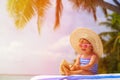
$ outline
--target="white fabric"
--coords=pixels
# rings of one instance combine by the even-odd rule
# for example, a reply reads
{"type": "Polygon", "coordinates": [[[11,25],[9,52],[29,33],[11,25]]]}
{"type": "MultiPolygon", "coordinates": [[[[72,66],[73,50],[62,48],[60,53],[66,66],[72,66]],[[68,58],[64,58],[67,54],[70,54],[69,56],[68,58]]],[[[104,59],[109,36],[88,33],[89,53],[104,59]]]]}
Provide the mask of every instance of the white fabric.
{"type": "MultiPolygon", "coordinates": [[[[79,77],[79,79],[76,80],[81,80],[80,78],[80,76],[82,76],[82,77],[92,77],[92,79],[89,79],[88,78],[86,79],[84,78],[84,79],[82,79],[82,80],[120,80],[120,74],[97,74],[97,75],[72,75],[73,77],[79,77]],[[98,77],[98,78],[97,77],[98,77]],[[95,79],[94,78],[95,78],[95,79]],[[97,79],[96,79],[97,78],[97,79]]],[[[50,80],[53,80],[51,78],[60,78],[60,79],[65,77],[70,77],[70,76],[61,76],[61,75],[39,75],[39,76],[35,76],[35,77],[31,78],[31,80],[42,80],[42,79],[47,79],[47,78],[50,78],[50,80]]],[[[55,79],[58,80],[58,79],[55,79]]],[[[65,79],[62,79],[65,80],[65,79]]]]}

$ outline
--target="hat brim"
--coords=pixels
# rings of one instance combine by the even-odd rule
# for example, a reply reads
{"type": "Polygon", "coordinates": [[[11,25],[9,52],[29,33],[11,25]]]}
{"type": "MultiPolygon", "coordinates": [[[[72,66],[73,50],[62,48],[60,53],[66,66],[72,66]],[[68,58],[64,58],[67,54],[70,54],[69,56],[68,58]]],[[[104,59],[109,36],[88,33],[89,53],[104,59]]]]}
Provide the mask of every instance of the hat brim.
{"type": "Polygon", "coordinates": [[[97,34],[93,31],[87,28],[79,28],[75,30],[71,33],[70,38],[70,42],[72,46],[75,50],[77,53],[82,53],[78,44],[79,44],[79,40],[82,38],[86,39],[87,40],[92,44],[94,52],[95,53],[100,57],[102,56],[103,52],[103,47],[100,37],[97,35],[99,34],[97,34]]]}

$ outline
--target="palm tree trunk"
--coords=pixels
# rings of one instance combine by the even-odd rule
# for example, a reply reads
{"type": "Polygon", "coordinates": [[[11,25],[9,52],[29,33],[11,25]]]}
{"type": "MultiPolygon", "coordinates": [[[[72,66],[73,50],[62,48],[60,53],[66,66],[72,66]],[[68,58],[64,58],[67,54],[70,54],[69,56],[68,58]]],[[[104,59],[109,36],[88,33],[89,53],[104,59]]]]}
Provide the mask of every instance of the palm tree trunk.
{"type": "Polygon", "coordinates": [[[119,14],[120,14],[120,8],[119,7],[109,3],[104,1],[99,0],[99,4],[98,2],[99,6],[102,6],[100,7],[105,8],[115,12],[119,14]]]}

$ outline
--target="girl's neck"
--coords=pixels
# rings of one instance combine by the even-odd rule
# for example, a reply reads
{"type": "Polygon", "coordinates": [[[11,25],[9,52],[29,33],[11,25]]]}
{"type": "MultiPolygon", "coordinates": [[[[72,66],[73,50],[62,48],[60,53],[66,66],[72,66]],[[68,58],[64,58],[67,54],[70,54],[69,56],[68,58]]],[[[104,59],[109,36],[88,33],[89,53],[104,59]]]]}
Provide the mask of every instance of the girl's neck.
{"type": "Polygon", "coordinates": [[[90,53],[83,53],[82,55],[85,57],[90,57],[95,53],[91,52],[88,52],[90,53]]]}

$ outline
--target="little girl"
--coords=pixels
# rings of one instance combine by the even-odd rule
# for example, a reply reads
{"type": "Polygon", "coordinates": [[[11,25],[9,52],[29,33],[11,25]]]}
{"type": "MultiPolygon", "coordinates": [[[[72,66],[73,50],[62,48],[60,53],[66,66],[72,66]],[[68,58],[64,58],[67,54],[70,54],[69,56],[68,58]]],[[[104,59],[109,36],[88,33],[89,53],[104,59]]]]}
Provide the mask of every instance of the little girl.
{"type": "Polygon", "coordinates": [[[75,29],[77,30],[73,31],[70,37],[70,41],[72,46],[78,54],[75,62],[71,67],[69,63],[68,65],[68,62],[64,60],[61,64],[60,68],[61,74],[68,75],[72,75],[76,74],[87,75],[97,74],[98,66],[98,64],[99,56],[100,58],[103,52],[103,48],[102,43],[99,37],[96,33],[89,29],[85,28],[78,28],[80,29],[75,29]]]}

